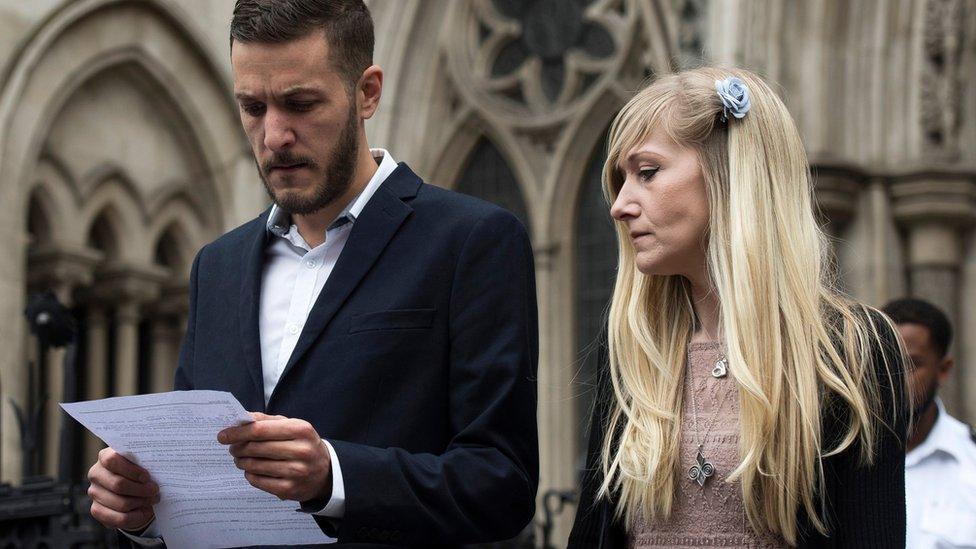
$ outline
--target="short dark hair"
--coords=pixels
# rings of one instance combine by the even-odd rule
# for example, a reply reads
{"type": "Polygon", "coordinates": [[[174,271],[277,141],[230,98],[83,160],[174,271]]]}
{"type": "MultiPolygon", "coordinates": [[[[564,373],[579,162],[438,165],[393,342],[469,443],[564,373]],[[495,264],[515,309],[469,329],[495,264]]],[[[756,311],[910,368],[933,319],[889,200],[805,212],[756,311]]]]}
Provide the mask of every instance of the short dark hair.
{"type": "Polygon", "coordinates": [[[344,79],[347,87],[352,88],[357,83],[362,72],[373,64],[374,39],[373,22],[369,11],[363,0],[236,0],[230,28],[231,44],[235,41],[246,43],[281,43],[303,37],[317,29],[323,30],[329,45],[331,61],[344,79]]]}
{"type": "Polygon", "coordinates": [[[940,358],[946,355],[952,339],[952,325],[944,312],[934,305],[924,300],[913,298],[902,298],[890,302],[881,309],[897,324],[913,323],[923,326],[929,330],[931,339],[940,358]]]}

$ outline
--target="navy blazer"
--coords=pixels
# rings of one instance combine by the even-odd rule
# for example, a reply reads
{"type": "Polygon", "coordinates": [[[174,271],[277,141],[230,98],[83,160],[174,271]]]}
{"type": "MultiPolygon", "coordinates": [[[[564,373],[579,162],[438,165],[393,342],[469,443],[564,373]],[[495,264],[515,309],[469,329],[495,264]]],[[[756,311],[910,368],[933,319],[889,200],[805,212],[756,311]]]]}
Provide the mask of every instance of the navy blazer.
{"type": "Polygon", "coordinates": [[[432,546],[499,540],[516,536],[534,515],[538,475],[536,380],[538,335],[533,256],[526,230],[513,214],[486,202],[425,184],[402,162],[370,199],[353,226],[346,245],[310,313],[301,336],[268,403],[264,404],[258,313],[267,242],[267,212],[204,247],[195,258],[191,274],[188,324],[175,381],[176,389],[212,389],[232,392],[248,410],[307,420],[333,445],[342,467],[346,499],[344,519],[336,521],[316,517],[323,530],[343,542],[432,546]]]}

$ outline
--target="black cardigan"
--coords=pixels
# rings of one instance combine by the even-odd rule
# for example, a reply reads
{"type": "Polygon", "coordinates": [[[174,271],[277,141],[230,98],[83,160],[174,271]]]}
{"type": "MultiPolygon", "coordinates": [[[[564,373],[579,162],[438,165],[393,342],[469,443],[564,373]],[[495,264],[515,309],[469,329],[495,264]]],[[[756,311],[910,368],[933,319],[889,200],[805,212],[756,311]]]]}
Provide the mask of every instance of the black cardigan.
{"type": "MultiPolygon", "coordinates": [[[[800,537],[798,546],[802,548],[876,548],[895,549],[905,547],[906,519],[904,473],[904,447],[906,423],[904,414],[899,413],[889,424],[894,427],[878,426],[879,439],[872,467],[862,467],[859,463],[859,449],[856,444],[841,453],[824,459],[825,495],[829,536],[820,535],[810,524],[803,510],[799,511],[800,537]]],[[[626,527],[613,517],[614,502],[594,497],[601,483],[600,454],[604,433],[612,407],[613,397],[607,372],[601,372],[590,429],[586,468],[583,474],[580,500],[568,547],[584,549],[614,549],[627,547],[626,527]]],[[[899,360],[894,335],[881,319],[876,319],[888,357],[892,372],[897,410],[904,410],[904,367],[899,360]]],[[[823,420],[824,439],[829,444],[837,442],[844,429],[844,407],[828,398],[823,420]]],[[[876,349],[874,363],[880,384],[883,413],[892,411],[891,390],[883,361],[876,349]]]]}

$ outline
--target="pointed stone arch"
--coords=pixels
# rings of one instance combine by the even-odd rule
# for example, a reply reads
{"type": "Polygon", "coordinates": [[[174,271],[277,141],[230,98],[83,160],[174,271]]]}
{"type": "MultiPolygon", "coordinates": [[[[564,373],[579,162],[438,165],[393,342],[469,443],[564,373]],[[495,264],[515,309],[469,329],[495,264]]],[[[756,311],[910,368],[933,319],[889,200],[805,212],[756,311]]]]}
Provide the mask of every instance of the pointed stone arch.
{"type": "Polygon", "coordinates": [[[488,137],[481,137],[472,149],[465,162],[465,166],[456,183],[455,190],[493,202],[515,214],[531,232],[532,220],[528,204],[514,172],[497,146],[488,137]]]}
{"type": "MultiPolygon", "coordinates": [[[[263,202],[263,196],[250,168],[252,161],[234,106],[227,71],[212,59],[205,41],[196,33],[177,3],[169,0],[79,0],[62,3],[29,34],[7,66],[0,90],[0,237],[13,257],[25,257],[27,201],[40,171],[52,171],[44,146],[52,125],[67,100],[89,79],[110,68],[118,68],[143,85],[140,91],[178,117],[173,126],[186,126],[186,151],[195,152],[193,189],[204,199],[206,237],[212,237],[242,217],[241,212],[263,202]]],[[[132,227],[135,232],[120,232],[120,256],[148,259],[145,242],[137,240],[146,223],[145,206],[129,192],[107,210],[118,225],[132,227]]],[[[5,375],[4,396],[19,400],[26,392],[26,381],[10,373],[18,366],[25,338],[22,323],[12,322],[0,326],[0,345],[13,350],[0,360],[0,371],[5,375]]],[[[62,234],[83,248],[89,227],[102,210],[90,201],[97,201],[98,189],[91,198],[76,194],[75,216],[85,218],[72,221],[69,211],[62,234]]],[[[10,414],[3,414],[2,469],[5,479],[17,480],[19,455],[17,433],[10,414]]],[[[0,262],[0,287],[15,288],[26,287],[27,261],[0,262]]],[[[0,300],[0,315],[16,319],[24,306],[24,294],[15,293],[12,300],[0,300]]]]}
{"type": "Polygon", "coordinates": [[[201,39],[183,22],[179,10],[165,0],[83,0],[67,4],[57,11],[34,32],[12,64],[0,96],[0,168],[4,185],[0,185],[0,198],[14,198],[23,195],[23,179],[36,167],[38,150],[61,106],[82,83],[108,67],[127,64],[152,77],[145,88],[165,97],[181,117],[201,157],[200,184],[211,187],[215,198],[210,205],[218,222],[229,214],[225,205],[234,203],[232,195],[235,186],[233,165],[246,159],[247,149],[229,90],[228,78],[209,57],[201,39]]]}
{"type": "Polygon", "coordinates": [[[33,188],[28,196],[27,217],[27,230],[31,240],[30,245],[34,247],[47,244],[54,240],[54,225],[53,220],[59,218],[57,206],[45,187],[38,185],[33,188]]]}
{"type": "Polygon", "coordinates": [[[86,224],[86,229],[84,233],[84,245],[103,254],[104,259],[111,261],[118,261],[124,254],[123,250],[126,231],[126,223],[115,204],[106,204],[92,216],[91,221],[86,224]]]}
{"type": "Polygon", "coordinates": [[[531,180],[531,170],[524,158],[515,146],[515,142],[474,111],[470,111],[453,129],[445,141],[439,159],[433,166],[432,181],[451,189],[456,189],[469,162],[479,146],[486,141],[497,151],[512,174],[527,215],[525,220],[533,225],[527,225],[533,235],[539,230],[536,212],[537,203],[535,199],[536,189],[526,183],[531,180]]]}

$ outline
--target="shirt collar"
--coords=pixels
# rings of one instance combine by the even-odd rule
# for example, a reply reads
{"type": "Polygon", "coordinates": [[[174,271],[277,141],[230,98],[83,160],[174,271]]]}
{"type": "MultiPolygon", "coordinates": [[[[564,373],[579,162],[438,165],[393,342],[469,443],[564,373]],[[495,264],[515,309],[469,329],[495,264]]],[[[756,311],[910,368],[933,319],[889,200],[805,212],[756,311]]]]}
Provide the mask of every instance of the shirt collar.
{"type": "MultiPolygon", "coordinates": [[[[329,226],[327,230],[338,228],[347,223],[354,223],[375,192],[397,167],[397,163],[388,151],[380,148],[370,149],[378,165],[377,169],[361,193],[356,197],[339,213],[334,221],[329,226]]],[[[292,227],[290,214],[281,210],[275,203],[270,211],[266,225],[266,230],[273,235],[286,238],[292,227]]]]}
{"type": "Polygon", "coordinates": [[[914,466],[934,453],[941,451],[959,460],[959,450],[951,419],[947,413],[941,399],[937,398],[935,402],[938,408],[938,415],[932,429],[926,438],[921,444],[906,455],[906,467],[914,466]]]}

